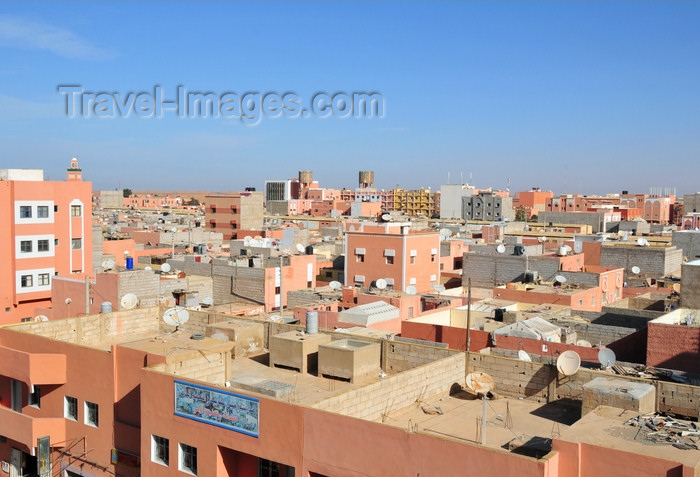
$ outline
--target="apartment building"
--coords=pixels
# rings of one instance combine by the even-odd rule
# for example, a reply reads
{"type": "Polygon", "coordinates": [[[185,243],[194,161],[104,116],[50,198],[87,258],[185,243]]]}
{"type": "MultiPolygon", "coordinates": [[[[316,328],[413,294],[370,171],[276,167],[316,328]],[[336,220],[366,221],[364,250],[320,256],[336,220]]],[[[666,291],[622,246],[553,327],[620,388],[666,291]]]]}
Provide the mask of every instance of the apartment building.
{"type": "Polygon", "coordinates": [[[380,278],[386,280],[387,288],[403,291],[412,284],[418,292],[432,292],[432,286],[440,283],[440,235],[434,230],[422,231],[412,230],[409,223],[394,223],[390,222],[378,224],[366,222],[347,224],[345,236],[345,285],[368,288],[380,278]]]}
{"type": "Polygon", "coordinates": [[[513,209],[512,198],[508,197],[504,197],[492,192],[481,192],[477,195],[462,197],[462,218],[465,220],[484,220],[491,221],[512,220],[516,217],[513,209]]]}
{"type": "Polygon", "coordinates": [[[0,324],[13,323],[30,320],[34,317],[35,308],[49,306],[51,302],[51,284],[53,277],[57,275],[81,279],[92,272],[92,196],[91,183],[82,181],[82,171],[76,158],[70,161],[66,182],[44,181],[43,170],[15,169],[0,170],[0,264],[0,289],[4,290],[0,297],[0,324]]]}
{"type": "Polygon", "coordinates": [[[263,192],[245,191],[229,194],[205,195],[206,206],[205,211],[205,221],[207,230],[223,233],[223,241],[238,237],[238,230],[262,229],[264,220],[263,192]]]}

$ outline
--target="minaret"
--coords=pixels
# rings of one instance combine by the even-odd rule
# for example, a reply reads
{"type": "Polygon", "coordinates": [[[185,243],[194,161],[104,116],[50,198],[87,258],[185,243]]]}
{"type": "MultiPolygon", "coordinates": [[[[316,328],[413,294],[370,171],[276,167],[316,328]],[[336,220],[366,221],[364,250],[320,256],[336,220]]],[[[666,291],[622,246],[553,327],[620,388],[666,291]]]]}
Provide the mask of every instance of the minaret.
{"type": "Polygon", "coordinates": [[[67,170],[67,181],[82,181],[82,170],[79,166],[77,158],[72,158],[70,162],[69,168],[67,170]]]}

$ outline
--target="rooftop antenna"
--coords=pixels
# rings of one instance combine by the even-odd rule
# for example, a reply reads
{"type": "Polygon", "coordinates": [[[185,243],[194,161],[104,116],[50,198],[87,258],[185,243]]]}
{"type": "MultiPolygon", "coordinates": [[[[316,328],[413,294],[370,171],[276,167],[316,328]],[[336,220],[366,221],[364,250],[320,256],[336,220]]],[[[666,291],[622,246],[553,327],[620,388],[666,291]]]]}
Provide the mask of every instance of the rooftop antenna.
{"type": "Polygon", "coordinates": [[[481,395],[483,404],[482,407],[481,438],[481,444],[485,446],[486,440],[486,423],[487,425],[486,414],[487,406],[486,395],[494,388],[495,383],[492,377],[485,373],[479,372],[475,372],[467,375],[466,380],[465,379],[467,388],[478,395],[481,395]]]}
{"type": "Polygon", "coordinates": [[[161,272],[167,273],[170,272],[171,268],[170,264],[166,263],[165,263],[161,265],[161,272]]]}
{"type": "Polygon", "coordinates": [[[502,254],[504,253],[506,249],[505,245],[501,244],[500,244],[496,247],[496,251],[500,254],[502,254]]]}
{"type": "Polygon", "coordinates": [[[381,278],[380,278],[376,280],[375,285],[377,289],[381,290],[385,290],[387,286],[387,282],[385,279],[381,278]]]}
{"type": "Polygon", "coordinates": [[[135,308],[138,303],[138,296],[133,293],[127,293],[122,297],[120,302],[123,309],[128,310],[135,308]]]}
{"type": "Polygon", "coordinates": [[[300,243],[296,243],[295,246],[298,252],[303,253],[305,252],[305,250],[304,246],[300,243]]]}
{"type": "Polygon", "coordinates": [[[439,231],[439,233],[441,240],[446,240],[451,237],[452,233],[450,229],[445,228],[441,228],[439,231]]]}
{"type": "Polygon", "coordinates": [[[507,185],[506,190],[508,193],[509,195],[510,191],[511,180],[510,176],[507,181],[507,185]]]}
{"type": "Polygon", "coordinates": [[[636,266],[633,266],[631,269],[632,273],[636,275],[638,275],[641,271],[640,267],[636,266]]]}
{"type": "Polygon", "coordinates": [[[562,353],[557,360],[556,365],[557,369],[559,373],[565,376],[572,376],[579,370],[581,362],[580,356],[576,352],[572,350],[567,350],[562,353]]]}
{"type": "Polygon", "coordinates": [[[185,324],[189,319],[189,312],[185,308],[181,307],[170,308],[165,311],[162,318],[165,323],[171,326],[175,326],[177,331],[179,330],[179,326],[185,324]]]}
{"type": "Polygon", "coordinates": [[[598,353],[598,359],[600,363],[603,368],[608,368],[614,365],[616,361],[615,353],[611,349],[607,348],[602,348],[598,353]]]}
{"type": "Polygon", "coordinates": [[[561,283],[561,284],[566,283],[567,280],[565,276],[561,275],[557,275],[554,277],[556,282],[561,283]]]}
{"type": "Polygon", "coordinates": [[[329,285],[332,290],[339,290],[342,288],[342,284],[338,281],[331,281],[329,285]]]}
{"type": "Polygon", "coordinates": [[[521,349],[521,350],[518,351],[518,358],[523,361],[527,362],[531,362],[532,360],[529,354],[525,351],[521,349]]]}

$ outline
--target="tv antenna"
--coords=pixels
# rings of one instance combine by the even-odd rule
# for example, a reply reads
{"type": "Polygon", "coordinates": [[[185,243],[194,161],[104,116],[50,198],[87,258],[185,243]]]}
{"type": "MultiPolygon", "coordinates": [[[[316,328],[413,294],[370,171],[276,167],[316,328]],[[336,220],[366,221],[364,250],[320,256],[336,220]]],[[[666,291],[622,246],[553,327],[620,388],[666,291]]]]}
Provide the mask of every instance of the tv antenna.
{"type": "Polygon", "coordinates": [[[121,299],[120,303],[122,308],[126,310],[130,310],[136,307],[138,300],[138,296],[133,293],[126,293],[121,299]]]}
{"type": "Polygon", "coordinates": [[[375,285],[377,289],[382,290],[386,289],[387,285],[387,281],[385,279],[381,278],[380,278],[376,280],[375,285]]]}
{"type": "Polygon", "coordinates": [[[608,368],[614,365],[616,361],[615,353],[611,349],[607,348],[602,348],[598,353],[598,359],[602,367],[608,368]]]}
{"type": "Polygon", "coordinates": [[[181,307],[173,307],[175,308],[170,308],[164,312],[163,317],[163,321],[167,324],[171,326],[175,326],[177,331],[180,326],[186,323],[189,319],[189,312],[185,308],[181,307]]]}
{"type": "Polygon", "coordinates": [[[572,350],[568,350],[561,353],[556,362],[556,366],[559,373],[565,376],[572,376],[579,370],[581,362],[580,356],[576,352],[572,350]]]}

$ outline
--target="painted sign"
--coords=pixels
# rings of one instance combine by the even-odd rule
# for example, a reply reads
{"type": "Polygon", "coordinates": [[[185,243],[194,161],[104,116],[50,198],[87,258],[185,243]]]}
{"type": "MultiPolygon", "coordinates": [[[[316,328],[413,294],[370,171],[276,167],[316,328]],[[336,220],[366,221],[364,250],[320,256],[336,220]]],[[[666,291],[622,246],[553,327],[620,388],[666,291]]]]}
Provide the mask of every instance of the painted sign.
{"type": "Polygon", "coordinates": [[[140,469],[140,457],[136,455],[128,453],[124,451],[116,449],[111,449],[111,463],[116,465],[117,464],[124,465],[136,469],[140,469]]]}
{"type": "Polygon", "coordinates": [[[40,477],[51,477],[51,470],[50,447],[50,436],[45,436],[37,438],[37,464],[38,468],[37,470],[40,477]]]}
{"type": "Polygon", "coordinates": [[[190,383],[175,380],[175,415],[221,427],[259,438],[259,399],[245,396],[222,390],[210,388],[190,383]]]}

